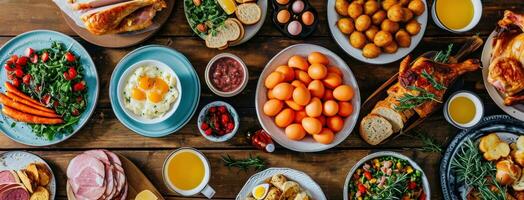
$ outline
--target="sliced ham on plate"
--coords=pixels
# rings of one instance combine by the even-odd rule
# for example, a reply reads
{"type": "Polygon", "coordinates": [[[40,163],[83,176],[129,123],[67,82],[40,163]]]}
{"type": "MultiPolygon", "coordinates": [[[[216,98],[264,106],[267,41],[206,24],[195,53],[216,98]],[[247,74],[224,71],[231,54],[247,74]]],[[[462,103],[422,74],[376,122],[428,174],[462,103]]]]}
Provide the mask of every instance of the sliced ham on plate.
{"type": "Polygon", "coordinates": [[[18,183],[7,183],[5,184],[0,184],[0,200],[29,200],[30,196],[29,192],[25,189],[25,187],[18,183]]]}
{"type": "Polygon", "coordinates": [[[20,183],[20,181],[18,177],[14,171],[10,170],[3,170],[1,171],[0,172],[0,184],[9,183],[20,183]]]}

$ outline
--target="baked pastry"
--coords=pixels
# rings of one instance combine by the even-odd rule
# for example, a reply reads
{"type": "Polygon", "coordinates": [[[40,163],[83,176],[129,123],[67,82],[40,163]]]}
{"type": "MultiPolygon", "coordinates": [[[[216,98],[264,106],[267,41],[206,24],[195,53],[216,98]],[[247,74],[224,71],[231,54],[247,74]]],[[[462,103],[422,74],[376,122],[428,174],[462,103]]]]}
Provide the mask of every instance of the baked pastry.
{"type": "Polygon", "coordinates": [[[479,145],[479,149],[483,154],[484,158],[489,161],[495,161],[508,156],[510,152],[510,148],[508,144],[508,143],[501,141],[497,134],[493,133],[490,134],[481,138],[480,141],[479,145]]]}
{"type": "Polygon", "coordinates": [[[519,166],[515,165],[511,159],[507,159],[497,162],[496,167],[496,181],[502,185],[511,185],[521,177],[521,169],[519,166]]]}

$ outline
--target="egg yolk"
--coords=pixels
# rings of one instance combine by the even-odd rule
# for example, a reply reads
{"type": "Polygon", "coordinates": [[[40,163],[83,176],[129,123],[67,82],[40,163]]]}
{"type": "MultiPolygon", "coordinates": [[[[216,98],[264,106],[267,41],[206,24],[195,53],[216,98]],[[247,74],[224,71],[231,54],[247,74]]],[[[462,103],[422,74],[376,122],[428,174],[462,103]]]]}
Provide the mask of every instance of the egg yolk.
{"type": "Polygon", "coordinates": [[[141,90],[137,88],[133,88],[132,91],[131,97],[136,100],[140,100],[139,101],[147,99],[146,98],[146,94],[141,90]]]}
{"type": "Polygon", "coordinates": [[[155,91],[149,91],[147,94],[147,96],[148,100],[154,103],[158,103],[158,102],[162,101],[164,95],[162,93],[155,91]]]}
{"type": "Polygon", "coordinates": [[[264,195],[265,191],[265,188],[261,186],[260,186],[256,188],[254,192],[254,196],[258,198],[260,198],[264,195]]]}
{"type": "Polygon", "coordinates": [[[158,91],[162,94],[164,94],[168,92],[169,88],[168,84],[162,79],[158,78],[156,78],[154,84],[153,89],[157,90],[158,91]]]}
{"type": "Polygon", "coordinates": [[[151,88],[154,84],[155,83],[155,79],[150,78],[146,76],[143,76],[139,78],[139,87],[142,89],[147,90],[151,88]]]}

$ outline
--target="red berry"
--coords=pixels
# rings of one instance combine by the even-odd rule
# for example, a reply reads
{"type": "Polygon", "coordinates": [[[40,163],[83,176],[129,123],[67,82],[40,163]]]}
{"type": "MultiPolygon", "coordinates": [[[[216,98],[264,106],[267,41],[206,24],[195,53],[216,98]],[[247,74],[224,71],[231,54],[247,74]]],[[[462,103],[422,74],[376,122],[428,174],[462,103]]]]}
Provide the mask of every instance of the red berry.
{"type": "Polygon", "coordinates": [[[15,69],[19,69],[22,70],[22,66],[17,64],[15,65],[15,69]]]}
{"type": "Polygon", "coordinates": [[[16,69],[15,71],[15,75],[20,78],[24,76],[24,72],[20,69],[16,69]]]}
{"type": "Polygon", "coordinates": [[[74,79],[77,75],[77,72],[75,68],[74,67],[70,67],[68,70],[69,76],[70,79],[74,79]]]}
{"type": "Polygon", "coordinates": [[[209,112],[213,113],[216,112],[216,107],[211,107],[209,110],[209,112]]]}
{"type": "Polygon", "coordinates": [[[30,57],[32,57],[30,56],[34,54],[34,50],[31,48],[27,48],[25,51],[25,56],[30,57]]]}
{"type": "Polygon", "coordinates": [[[63,73],[63,75],[64,79],[68,80],[72,80],[72,78],[70,77],[68,72],[67,71],[63,73]]]}
{"type": "Polygon", "coordinates": [[[4,66],[4,67],[6,70],[7,71],[14,71],[14,70],[10,65],[6,63],[4,66]]]}
{"type": "Polygon", "coordinates": [[[417,187],[417,186],[416,182],[412,181],[410,183],[409,181],[408,188],[408,189],[413,190],[417,187]]]}
{"type": "Polygon", "coordinates": [[[30,74],[26,74],[23,78],[22,81],[23,79],[23,83],[29,85],[30,84],[31,76],[30,74]]]}
{"type": "Polygon", "coordinates": [[[31,58],[31,63],[36,64],[38,61],[38,55],[37,54],[33,54],[31,58]]]}
{"type": "Polygon", "coordinates": [[[25,66],[27,64],[28,58],[28,57],[23,56],[19,58],[16,62],[17,65],[25,66]]]}
{"type": "Polygon", "coordinates": [[[212,133],[212,129],[208,128],[210,129],[206,129],[205,132],[206,135],[211,135],[212,133]]]}
{"type": "Polygon", "coordinates": [[[47,62],[49,58],[49,53],[48,52],[44,52],[41,56],[42,63],[43,62],[47,62]]]}
{"type": "Polygon", "coordinates": [[[235,127],[234,123],[232,122],[231,122],[227,124],[227,129],[229,130],[233,130],[235,127]]]}
{"type": "Polygon", "coordinates": [[[78,92],[76,91],[81,91],[85,89],[85,83],[86,82],[82,81],[77,83],[73,86],[73,91],[78,92]]]}
{"type": "Polygon", "coordinates": [[[224,106],[219,106],[218,109],[219,112],[224,113],[226,112],[226,107],[224,106]]]}
{"type": "Polygon", "coordinates": [[[74,62],[75,60],[75,56],[70,52],[68,52],[64,55],[66,59],[66,61],[70,62],[74,62]]]}
{"type": "Polygon", "coordinates": [[[12,55],[10,59],[11,62],[16,63],[17,59],[18,61],[18,56],[16,55],[12,55]]]}
{"type": "Polygon", "coordinates": [[[13,80],[17,78],[16,77],[14,73],[15,72],[8,72],[7,76],[9,80],[13,80]]]}
{"type": "Polygon", "coordinates": [[[226,114],[222,114],[221,116],[221,120],[223,124],[227,124],[229,121],[229,116],[226,114]]]}
{"type": "Polygon", "coordinates": [[[218,121],[215,121],[213,125],[214,125],[214,129],[217,130],[221,129],[220,128],[220,125],[218,121]]]}
{"type": "Polygon", "coordinates": [[[207,130],[209,127],[210,126],[206,123],[204,122],[202,123],[200,128],[203,130],[207,130]]]}
{"type": "Polygon", "coordinates": [[[18,78],[14,78],[12,81],[12,84],[16,87],[18,87],[20,84],[20,80],[18,78]]]}
{"type": "Polygon", "coordinates": [[[71,113],[73,116],[78,116],[79,115],[79,111],[75,108],[74,108],[71,113]]]}

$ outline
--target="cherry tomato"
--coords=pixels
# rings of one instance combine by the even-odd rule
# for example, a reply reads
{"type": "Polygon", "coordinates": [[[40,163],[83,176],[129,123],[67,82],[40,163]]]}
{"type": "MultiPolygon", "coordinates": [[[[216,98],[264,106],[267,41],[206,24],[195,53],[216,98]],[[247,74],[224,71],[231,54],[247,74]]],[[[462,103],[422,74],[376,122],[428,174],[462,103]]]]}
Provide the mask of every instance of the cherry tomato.
{"type": "Polygon", "coordinates": [[[24,76],[24,72],[20,69],[16,69],[15,72],[16,77],[19,77],[20,78],[24,76]]]}
{"type": "Polygon", "coordinates": [[[31,60],[31,63],[36,64],[38,61],[38,55],[37,54],[33,54],[30,60],[31,60]]]}
{"type": "Polygon", "coordinates": [[[209,112],[213,113],[216,112],[216,107],[211,107],[209,110],[209,112]]]}
{"type": "Polygon", "coordinates": [[[206,136],[207,135],[211,135],[212,133],[212,129],[210,128],[206,130],[205,131],[206,136]]]}
{"type": "Polygon", "coordinates": [[[15,87],[19,87],[20,83],[20,80],[18,78],[14,78],[12,81],[12,83],[15,87]]]}
{"type": "Polygon", "coordinates": [[[7,60],[5,64],[9,65],[13,65],[14,64],[10,59],[8,60],[7,60]]]}
{"type": "Polygon", "coordinates": [[[73,76],[72,78],[69,73],[67,71],[63,73],[64,79],[69,80],[73,80],[73,76]]]}
{"type": "Polygon", "coordinates": [[[365,177],[367,177],[365,178],[369,180],[372,179],[372,176],[370,172],[369,171],[365,171],[364,174],[365,177]]]}
{"type": "Polygon", "coordinates": [[[362,193],[365,193],[366,191],[366,190],[365,186],[361,183],[359,183],[358,186],[358,191],[362,193]]]}
{"type": "Polygon", "coordinates": [[[16,62],[17,65],[25,66],[27,64],[28,58],[28,57],[23,56],[19,58],[18,59],[16,62]]]}
{"type": "Polygon", "coordinates": [[[412,181],[410,183],[409,181],[408,188],[408,189],[412,190],[416,188],[417,186],[416,182],[412,181]]]}
{"type": "Polygon", "coordinates": [[[15,69],[19,69],[22,70],[22,66],[17,64],[15,65],[15,69]]]}
{"type": "Polygon", "coordinates": [[[79,114],[78,108],[77,110],[75,107],[72,111],[72,115],[74,116],[78,116],[79,114]]]}
{"type": "Polygon", "coordinates": [[[17,59],[18,61],[18,56],[16,55],[12,55],[10,59],[11,62],[16,63],[17,59]]]}
{"type": "Polygon", "coordinates": [[[44,52],[41,56],[42,63],[43,62],[47,62],[49,58],[49,53],[48,52],[44,52]]]}
{"type": "Polygon", "coordinates": [[[226,112],[226,107],[224,106],[219,106],[218,109],[219,112],[224,113],[226,112]]]}
{"type": "Polygon", "coordinates": [[[8,72],[7,76],[9,80],[13,80],[17,78],[16,77],[14,73],[15,72],[8,72]]]}
{"type": "Polygon", "coordinates": [[[7,71],[14,71],[14,70],[10,65],[6,63],[4,66],[4,67],[6,70],[7,71]]]}
{"type": "Polygon", "coordinates": [[[51,100],[51,96],[48,94],[46,94],[42,97],[41,102],[45,104],[45,105],[49,105],[49,104],[51,100]]]}
{"type": "Polygon", "coordinates": [[[31,57],[34,53],[34,50],[31,48],[26,48],[25,52],[25,56],[27,57],[31,57]]]}
{"type": "Polygon", "coordinates": [[[227,124],[229,121],[229,116],[226,114],[222,114],[221,116],[221,120],[223,124],[227,124]]]}
{"type": "Polygon", "coordinates": [[[72,79],[73,79],[77,76],[77,72],[75,68],[74,67],[70,67],[68,70],[69,77],[72,79]]]}
{"type": "Polygon", "coordinates": [[[71,52],[67,52],[65,55],[66,61],[70,62],[74,62],[75,61],[75,57],[71,52]]]}
{"type": "Polygon", "coordinates": [[[30,74],[26,74],[22,79],[24,84],[29,85],[31,80],[31,75],[30,74]]]}
{"type": "Polygon", "coordinates": [[[78,92],[76,91],[81,91],[85,89],[85,82],[81,81],[83,82],[80,82],[76,83],[73,87],[73,91],[78,92]]]}
{"type": "Polygon", "coordinates": [[[419,200],[426,200],[426,195],[423,190],[421,194],[418,199],[419,200]]]}
{"type": "Polygon", "coordinates": [[[234,123],[231,122],[227,124],[227,129],[230,131],[234,129],[234,123]]]}
{"type": "Polygon", "coordinates": [[[204,121],[201,125],[201,129],[203,130],[207,130],[209,127],[210,126],[206,123],[204,121]]]}

